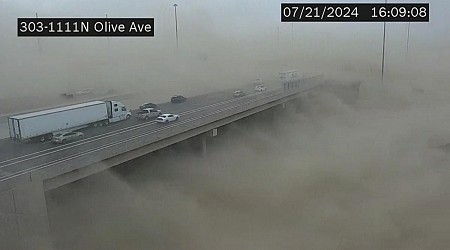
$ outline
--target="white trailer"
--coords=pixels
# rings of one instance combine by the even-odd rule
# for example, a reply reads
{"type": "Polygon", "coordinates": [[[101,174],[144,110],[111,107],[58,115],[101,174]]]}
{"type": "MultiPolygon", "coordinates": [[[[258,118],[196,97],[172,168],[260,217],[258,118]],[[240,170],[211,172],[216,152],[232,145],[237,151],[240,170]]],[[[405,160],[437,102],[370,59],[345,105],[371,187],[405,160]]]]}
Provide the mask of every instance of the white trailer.
{"type": "Polygon", "coordinates": [[[78,129],[88,126],[94,126],[94,127],[106,125],[109,123],[124,120],[129,118],[131,114],[122,103],[115,101],[93,101],[79,104],[56,108],[19,115],[8,117],[8,121],[10,138],[17,140],[36,139],[41,141],[50,140],[53,136],[53,132],[78,129]]]}

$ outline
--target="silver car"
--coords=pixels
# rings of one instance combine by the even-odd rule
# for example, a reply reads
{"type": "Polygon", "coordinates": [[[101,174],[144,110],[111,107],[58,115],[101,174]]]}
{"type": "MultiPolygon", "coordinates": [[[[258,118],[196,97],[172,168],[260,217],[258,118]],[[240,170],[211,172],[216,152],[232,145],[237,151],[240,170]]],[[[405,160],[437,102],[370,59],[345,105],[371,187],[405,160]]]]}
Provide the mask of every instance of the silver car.
{"type": "Polygon", "coordinates": [[[245,96],[245,93],[240,90],[236,90],[235,92],[234,90],[233,96],[236,97],[240,97],[245,96]]]}
{"type": "Polygon", "coordinates": [[[163,115],[162,114],[161,110],[159,110],[152,108],[145,108],[137,113],[136,116],[139,119],[144,120],[148,120],[152,118],[157,117],[161,115],[163,115]]]}
{"type": "Polygon", "coordinates": [[[64,144],[65,143],[79,140],[83,138],[84,136],[85,135],[81,132],[74,132],[70,131],[68,132],[62,132],[54,134],[53,138],[52,139],[53,142],[58,143],[64,144]]]}

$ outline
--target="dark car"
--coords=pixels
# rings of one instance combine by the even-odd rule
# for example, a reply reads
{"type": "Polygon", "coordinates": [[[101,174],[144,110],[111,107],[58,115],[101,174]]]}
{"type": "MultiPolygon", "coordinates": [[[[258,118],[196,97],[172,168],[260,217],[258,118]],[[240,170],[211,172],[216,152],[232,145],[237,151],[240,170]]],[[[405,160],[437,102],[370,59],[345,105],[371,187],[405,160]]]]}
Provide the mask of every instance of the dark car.
{"type": "Polygon", "coordinates": [[[141,105],[140,104],[139,108],[141,111],[147,108],[152,108],[156,109],[157,107],[157,105],[153,103],[145,103],[141,105]]]}
{"type": "Polygon", "coordinates": [[[172,97],[171,100],[172,103],[179,103],[184,102],[188,99],[185,97],[180,95],[176,95],[172,97]]]}

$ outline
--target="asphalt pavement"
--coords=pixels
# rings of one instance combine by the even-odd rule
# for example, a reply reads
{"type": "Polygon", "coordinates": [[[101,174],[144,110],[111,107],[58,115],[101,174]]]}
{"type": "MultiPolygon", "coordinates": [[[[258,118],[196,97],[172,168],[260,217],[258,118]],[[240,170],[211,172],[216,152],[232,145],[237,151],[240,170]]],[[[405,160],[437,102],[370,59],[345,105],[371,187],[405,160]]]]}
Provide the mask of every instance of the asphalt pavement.
{"type": "MultiPolygon", "coordinates": [[[[180,114],[184,118],[183,112],[194,110],[213,104],[222,102],[228,100],[234,100],[232,89],[208,94],[191,97],[187,98],[186,102],[180,103],[173,103],[169,102],[158,104],[158,109],[161,109],[163,113],[167,113],[180,114]]],[[[60,146],[50,141],[42,143],[29,141],[21,142],[13,141],[9,139],[0,139],[0,167],[3,162],[19,157],[44,150],[46,150],[60,146]]],[[[146,122],[135,118],[133,114],[131,119],[110,124],[104,127],[90,128],[80,129],[85,135],[85,139],[86,139],[108,133],[111,133],[117,130],[123,129],[141,124],[146,122]]],[[[254,94],[251,84],[242,88],[240,88],[249,94],[254,94]]],[[[138,110],[133,110],[132,113],[134,113],[138,110]]],[[[6,131],[8,129],[6,123],[6,131]]]]}

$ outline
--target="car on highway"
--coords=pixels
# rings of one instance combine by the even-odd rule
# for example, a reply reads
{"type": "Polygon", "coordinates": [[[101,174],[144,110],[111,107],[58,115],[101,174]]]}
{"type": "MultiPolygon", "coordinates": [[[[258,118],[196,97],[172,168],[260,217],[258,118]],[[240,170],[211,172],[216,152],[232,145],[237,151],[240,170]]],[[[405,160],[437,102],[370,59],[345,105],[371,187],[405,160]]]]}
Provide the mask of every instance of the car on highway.
{"type": "Polygon", "coordinates": [[[146,108],[136,113],[136,118],[140,119],[141,120],[148,120],[152,118],[158,117],[158,116],[162,115],[162,111],[154,108],[146,108]]]}
{"type": "Polygon", "coordinates": [[[68,132],[63,132],[57,133],[53,135],[52,140],[53,142],[58,143],[64,144],[65,143],[79,140],[83,138],[84,136],[85,135],[81,132],[67,131],[68,132]]]}
{"type": "Polygon", "coordinates": [[[181,95],[175,95],[171,98],[171,102],[174,103],[181,103],[186,101],[187,99],[187,98],[181,95]]]}
{"type": "Polygon", "coordinates": [[[235,92],[234,90],[233,96],[236,97],[240,97],[245,96],[245,93],[244,92],[240,90],[236,90],[235,92]]]}
{"type": "Polygon", "coordinates": [[[259,78],[254,81],[253,82],[254,86],[259,85],[263,85],[263,83],[264,83],[262,79],[259,78]]]}
{"type": "Polygon", "coordinates": [[[162,123],[166,123],[174,121],[177,121],[179,119],[179,115],[175,114],[163,114],[159,116],[155,119],[156,121],[157,122],[162,123]]]}
{"type": "Polygon", "coordinates": [[[263,85],[259,85],[255,86],[254,90],[258,92],[261,92],[266,91],[266,87],[263,85]]]}
{"type": "Polygon", "coordinates": [[[143,110],[148,108],[152,108],[156,109],[157,108],[157,104],[151,103],[143,103],[143,104],[139,106],[139,110],[143,110]]]}
{"type": "Polygon", "coordinates": [[[91,88],[86,88],[88,89],[84,89],[80,91],[78,91],[66,92],[62,94],[64,97],[69,98],[74,98],[76,96],[82,95],[89,94],[93,91],[92,90],[91,88]]]}

